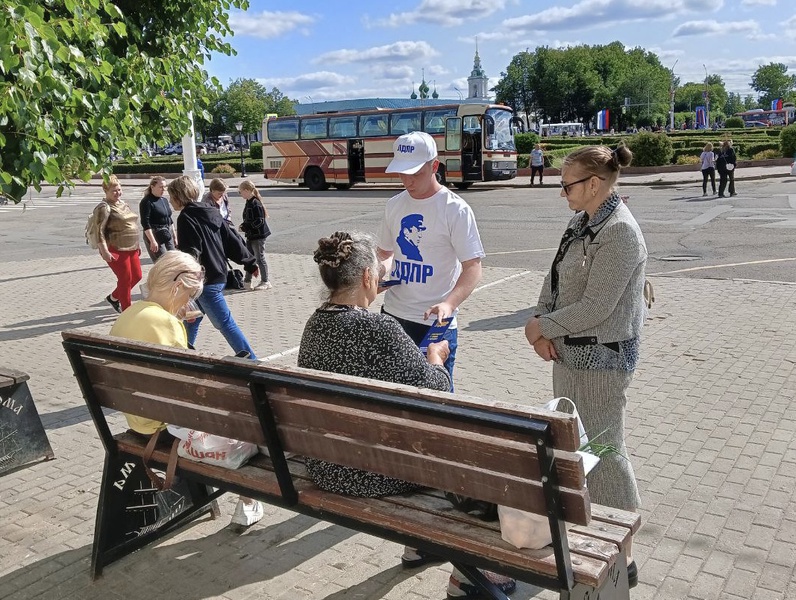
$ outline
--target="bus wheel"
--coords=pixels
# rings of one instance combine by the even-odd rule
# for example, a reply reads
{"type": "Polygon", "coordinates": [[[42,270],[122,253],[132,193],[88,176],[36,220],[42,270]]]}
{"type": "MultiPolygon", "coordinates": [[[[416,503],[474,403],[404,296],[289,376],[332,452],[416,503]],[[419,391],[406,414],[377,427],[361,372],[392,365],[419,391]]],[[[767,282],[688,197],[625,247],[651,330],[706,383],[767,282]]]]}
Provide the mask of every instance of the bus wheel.
{"type": "Polygon", "coordinates": [[[313,191],[320,191],[328,189],[329,185],[326,183],[325,176],[319,167],[312,167],[306,170],[304,181],[308,188],[313,191]]]}
{"type": "Polygon", "coordinates": [[[343,183],[341,184],[334,184],[335,188],[338,190],[347,190],[351,188],[353,184],[348,183],[348,184],[343,183]]]}
{"type": "Polygon", "coordinates": [[[437,171],[435,174],[438,183],[442,185],[446,185],[446,179],[444,166],[440,165],[439,166],[437,171]]]}
{"type": "Polygon", "coordinates": [[[465,190],[472,186],[472,182],[457,182],[453,185],[459,190],[465,190]]]}

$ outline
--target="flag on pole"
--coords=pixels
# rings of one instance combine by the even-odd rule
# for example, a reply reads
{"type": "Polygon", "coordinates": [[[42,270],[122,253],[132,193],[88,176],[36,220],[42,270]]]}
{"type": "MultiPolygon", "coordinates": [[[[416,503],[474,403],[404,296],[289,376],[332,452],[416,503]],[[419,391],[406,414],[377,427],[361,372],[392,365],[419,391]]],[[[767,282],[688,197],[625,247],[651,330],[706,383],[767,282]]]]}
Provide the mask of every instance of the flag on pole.
{"type": "Polygon", "coordinates": [[[597,130],[608,130],[610,127],[610,112],[607,108],[597,113],[597,130]]]}
{"type": "Polygon", "coordinates": [[[783,102],[781,98],[773,100],[772,99],[771,106],[771,110],[782,110],[783,106],[783,102]]]}
{"type": "Polygon", "coordinates": [[[703,129],[707,127],[706,115],[706,111],[705,106],[698,106],[695,108],[696,126],[697,129],[703,129]]]}

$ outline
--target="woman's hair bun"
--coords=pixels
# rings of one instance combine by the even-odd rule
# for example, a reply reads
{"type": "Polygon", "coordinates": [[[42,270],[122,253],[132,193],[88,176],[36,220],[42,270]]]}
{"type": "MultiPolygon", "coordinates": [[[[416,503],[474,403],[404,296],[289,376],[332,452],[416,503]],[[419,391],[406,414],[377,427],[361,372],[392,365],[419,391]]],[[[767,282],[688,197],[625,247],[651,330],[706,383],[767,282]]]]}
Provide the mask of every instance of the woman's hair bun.
{"type": "Polygon", "coordinates": [[[612,150],[613,160],[617,170],[627,167],[631,164],[633,155],[629,148],[624,143],[620,143],[612,150]]]}
{"type": "Polygon", "coordinates": [[[322,238],[318,240],[318,247],[314,253],[313,258],[317,264],[336,268],[350,256],[353,249],[354,243],[350,234],[346,232],[336,232],[327,238],[322,238]]]}

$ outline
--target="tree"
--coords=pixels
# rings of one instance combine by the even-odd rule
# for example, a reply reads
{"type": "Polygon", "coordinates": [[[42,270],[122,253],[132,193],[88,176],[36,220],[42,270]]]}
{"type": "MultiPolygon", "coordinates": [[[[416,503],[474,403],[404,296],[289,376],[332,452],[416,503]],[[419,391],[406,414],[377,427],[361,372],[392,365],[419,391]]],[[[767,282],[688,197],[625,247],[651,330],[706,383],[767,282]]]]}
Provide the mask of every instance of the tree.
{"type": "Polygon", "coordinates": [[[618,41],[604,46],[578,46],[561,49],[555,49],[544,46],[515,55],[495,88],[497,101],[507,103],[518,111],[527,111],[548,122],[591,121],[599,110],[607,108],[620,115],[625,96],[631,98],[634,104],[645,104],[632,110],[627,119],[635,119],[643,115],[653,121],[663,122],[668,111],[668,96],[672,73],[661,66],[657,56],[640,48],[628,50],[618,41]]]}
{"type": "Polygon", "coordinates": [[[766,65],[760,66],[753,75],[750,85],[751,88],[760,94],[759,101],[764,107],[770,107],[771,102],[778,99],[789,100],[793,99],[794,88],[796,88],[796,76],[787,74],[788,68],[784,63],[772,63],[766,65]]]}
{"type": "Polygon", "coordinates": [[[229,55],[234,51],[222,37],[233,34],[228,23],[229,8],[249,8],[246,0],[8,0],[0,7],[0,18],[6,24],[0,27],[0,191],[18,201],[31,184],[38,189],[43,181],[60,185],[58,193],[75,178],[86,180],[95,172],[110,173],[110,154],[132,155],[148,144],[166,142],[166,131],[187,132],[191,110],[208,121],[209,90],[220,85],[201,67],[214,51],[229,55]]]}

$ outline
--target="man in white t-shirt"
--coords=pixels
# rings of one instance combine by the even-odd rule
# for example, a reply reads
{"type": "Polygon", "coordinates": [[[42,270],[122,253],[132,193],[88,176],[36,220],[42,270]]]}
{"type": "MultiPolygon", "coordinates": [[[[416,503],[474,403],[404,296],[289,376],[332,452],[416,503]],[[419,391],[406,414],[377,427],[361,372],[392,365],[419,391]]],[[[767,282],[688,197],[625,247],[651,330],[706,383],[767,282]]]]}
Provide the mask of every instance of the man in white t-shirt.
{"type": "Polygon", "coordinates": [[[418,345],[436,320],[443,321],[449,319],[453,320],[444,338],[449,342],[450,354],[445,365],[452,377],[458,338],[456,316],[459,307],[470,295],[480,280],[482,273],[481,260],[485,255],[472,210],[464,200],[438,182],[435,175],[438,166],[436,142],[428,133],[414,132],[400,136],[394,143],[394,158],[386,169],[386,173],[398,173],[406,190],[388,200],[377,238],[379,259],[383,262],[391,280],[401,280],[401,284],[388,288],[382,310],[395,318],[418,345]]]}

